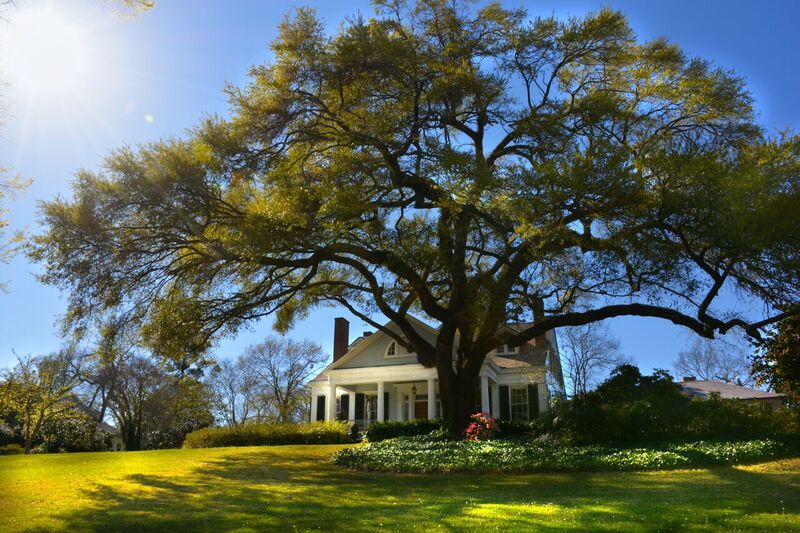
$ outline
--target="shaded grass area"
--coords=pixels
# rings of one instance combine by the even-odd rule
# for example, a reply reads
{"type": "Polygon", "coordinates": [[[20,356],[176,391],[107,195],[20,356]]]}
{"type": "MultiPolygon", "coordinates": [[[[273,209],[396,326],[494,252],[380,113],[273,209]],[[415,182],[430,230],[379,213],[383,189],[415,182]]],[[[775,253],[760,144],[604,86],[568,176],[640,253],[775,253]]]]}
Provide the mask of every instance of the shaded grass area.
{"type": "Polygon", "coordinates": [[[380,474],[344,470],[331,464],[329,458],[342,445],[168,450],[147,452],[74,454],[0,457],[0,530],[200,530],[204,531],[319,530],[480,530],[485,529],[553,531],[571,529],[606,531],[747,530],[800,531],[800,458],[746,466],[630,473],[608,472],[511,475],[436,475],[380,474]]]}

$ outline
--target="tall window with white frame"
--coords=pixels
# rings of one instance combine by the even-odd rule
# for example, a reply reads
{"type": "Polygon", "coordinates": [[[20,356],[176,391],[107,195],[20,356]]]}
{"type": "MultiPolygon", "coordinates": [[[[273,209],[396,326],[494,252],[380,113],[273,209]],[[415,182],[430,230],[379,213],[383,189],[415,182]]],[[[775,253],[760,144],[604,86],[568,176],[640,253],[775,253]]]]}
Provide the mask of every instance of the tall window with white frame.
{"type": "Polygon", "coordinates": [[[365,420],[372,421],[376,421],[378,417],[377,414],[378,409],[377,402],[377,395],[365,395],[364,412],[364,416],[365,420]]]}
{"type": "Polygon", "coordinates": [[[528,403],[528,391],[527,387],[512,387],[510,390],[510,412],[512,421],[519,422],[529,422],[528,403]]]}

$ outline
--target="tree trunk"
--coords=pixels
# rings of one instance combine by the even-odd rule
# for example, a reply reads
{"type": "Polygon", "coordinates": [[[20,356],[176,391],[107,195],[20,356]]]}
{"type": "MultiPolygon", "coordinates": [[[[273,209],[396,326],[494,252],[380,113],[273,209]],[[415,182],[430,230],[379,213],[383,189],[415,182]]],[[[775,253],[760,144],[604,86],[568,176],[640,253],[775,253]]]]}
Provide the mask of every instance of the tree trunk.
{"type": "Polygon", "coordinates": [[[141,440],[137,434],[131,428],[127,428],[127,430],[123,432],[124,447],[126,451],[139,451],[141,448],[141,440]]]}
{"type": "Polygon", "coordinates": [[[467,369],[463,369],[459,372],[454,371],[452,363],[452,354],[444,357],[438,357],[437,370],[444,422],[448,430],[455,436],[462,436],[470,422],[470,417],[475,411],[475,406],[479,403],[477,398],[478,384],[478,372],[467,369]]]}

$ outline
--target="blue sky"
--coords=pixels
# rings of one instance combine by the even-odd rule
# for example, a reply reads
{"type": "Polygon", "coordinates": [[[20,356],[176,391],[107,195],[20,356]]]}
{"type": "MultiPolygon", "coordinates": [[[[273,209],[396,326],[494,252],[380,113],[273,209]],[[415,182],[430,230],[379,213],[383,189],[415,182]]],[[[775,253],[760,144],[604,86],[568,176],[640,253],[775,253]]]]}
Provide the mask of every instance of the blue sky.
{"type": "MultiPolygon", "coordinates": [[[[373,12],[369,2],[161,0],[153,11],[136,20],[119,20],[98,0],[20,1],[4,14],[13,25],[0,27],[0,39],[24,26],[14,20],[51,2],[63,18],[80,29],[89,63],[73,94],[65,95],[68,71],[49,81],[37,98],[4,75],[11,84],[2,95],[7,114],[0,141],[0,163],[34,182],[25,195],[12,203],[9,218],[13,228],[37,233],[36,202],[68,194],[71,177],[77,168],[96,169],[111,149],[181,135],[205,114],[227,114],[227,105],[222,90],[227,82],[242,86],[249,66],[269,60],[268,44],[274,38],[278,21],[294,6],[313,5],[333,29],[347,15],[373,12]]],[[[756,99],[761,123],[770,130],[796,129],[800,122],[800,61],[799,2],[706,0],[658,2],[640,1],[534,1],[508,0],[506,6],[525,6],[532,15],[579,16],[607,5],[626,14],[641,40],[663,35],[691,53],[714,61],[744,76],[756,99]]],[[[57,320],[65,308],[65,295],[34,280],[39,268],[20,256],[9,265],[0,265],[0,279],[9,283],[9,293],[0,295],[0,367],[12,364],[14,351],[20,354],[46,353],[59,348],[57,320]]],[[[692,341],[691,335],[676,327],[653,319],[617,319],[608,323],[622,342],[624,352],[645,368],[668,368],[678,353],[692,341]]],[[[333,318],[343,313],[331,308],[313,313],[289,335],[316,340],[329,350],[332,344],[333,318]]],[[[257,323],[234,339],[225,339],[216,350],[217,358],[237,355],[244,347],[270,332],[269,321],[257,323]]],[[[358,320],[351,320],[352,336],[366,329],[358,320]]],[[[7,48],[0,44],[0,63],[7,48]]]]}

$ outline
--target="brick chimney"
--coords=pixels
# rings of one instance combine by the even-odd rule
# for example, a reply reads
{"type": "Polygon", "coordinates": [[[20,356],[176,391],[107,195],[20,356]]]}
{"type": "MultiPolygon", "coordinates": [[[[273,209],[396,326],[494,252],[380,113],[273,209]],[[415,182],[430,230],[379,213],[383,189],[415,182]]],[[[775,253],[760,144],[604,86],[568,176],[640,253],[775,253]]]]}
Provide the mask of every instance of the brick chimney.
{"type": "Polygon", "coordinates": [[[342,317],[337,317],[335,320],[333,354],[333,361],[335,362],[344,355],[348,351],[349,341],[349,321],[342,317]]]}
{"type": "Polygon", "coordinates": [[[696,381],[696,377],[694,376],[686,376],[684,377],[683,378],[683,382],[694,382],[696,381]]]}

